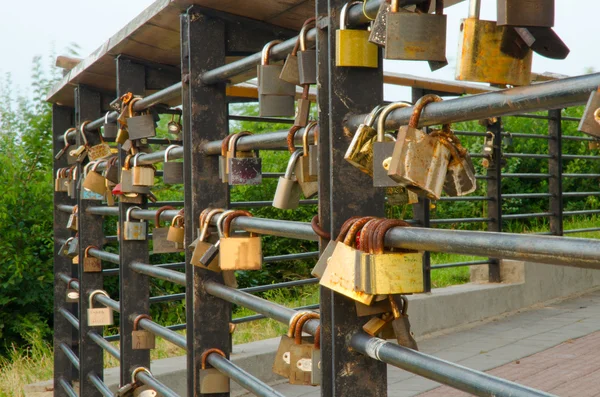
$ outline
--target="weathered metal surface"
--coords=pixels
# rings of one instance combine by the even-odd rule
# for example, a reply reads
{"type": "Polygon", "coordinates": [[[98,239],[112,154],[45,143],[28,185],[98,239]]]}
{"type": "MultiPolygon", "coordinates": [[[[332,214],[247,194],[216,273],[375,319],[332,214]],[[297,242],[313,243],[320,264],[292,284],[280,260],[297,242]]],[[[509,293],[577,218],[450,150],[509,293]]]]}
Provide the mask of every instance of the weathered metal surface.
{"type": "Polygon", "coordinates": [[[562,182],[563,176],[562,143],[562,109],[548,110],[548,134],[550,138],[548,142],[548,152],[552,157],[548,161],[548,171],[552,176],[548,181],[548,190],[551,195],[549,199],[549,209],[553,215],[549,218],[550,230],[554,236],[563,236],[563,186],[562,182]]]}
{"type": "Polygon", "coordinates": [[[593,90],[589,96],[584,113],[582,117],[579,125],[578,130],[591,136],[596,138],[600,138],[600,123],[596,119],[595,115],[596,111],[600,108],[600,85],[599,88],[593,90]]]}
{"type": "Polygon", "coordinates": [[[503,25],[522,27],[534,26],[541,27],[553,27],[555,15],[555,0],[497,0],[497,22],[499,26],[505,26],[503,25]]]}

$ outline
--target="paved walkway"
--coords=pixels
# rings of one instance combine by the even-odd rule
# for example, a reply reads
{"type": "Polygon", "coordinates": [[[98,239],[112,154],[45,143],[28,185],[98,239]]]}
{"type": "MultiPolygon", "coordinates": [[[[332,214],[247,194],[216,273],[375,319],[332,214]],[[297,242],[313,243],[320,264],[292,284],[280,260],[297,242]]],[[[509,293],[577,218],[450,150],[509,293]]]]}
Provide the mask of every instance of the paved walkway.
{"type": "MultiPolygon", "coordinates": [[[[481,322],[454,332],[441,335],[432,335],[418,342],[421,351],[464,366],[483,371],[494,369],[493,374],[562,396],[600,396],[600,333],[594,333],[600,330],[600,290],[580,297],[544,306],[539,306],[491,321],[481,322]],[[573,340],[588,335],[585,339],[573,340]]],[[[446,388],[438,388],[440,384],[396,368],[388,366],[388,397],[409,397],[437,389],[423,395],[428,397],[447,396],[458,396],[463,394],[446,388]]],[[[292,385],[285,383],[274,387],[288,397],[304,396],[317,397],[320,392],[316,387],[292,385]]]]}

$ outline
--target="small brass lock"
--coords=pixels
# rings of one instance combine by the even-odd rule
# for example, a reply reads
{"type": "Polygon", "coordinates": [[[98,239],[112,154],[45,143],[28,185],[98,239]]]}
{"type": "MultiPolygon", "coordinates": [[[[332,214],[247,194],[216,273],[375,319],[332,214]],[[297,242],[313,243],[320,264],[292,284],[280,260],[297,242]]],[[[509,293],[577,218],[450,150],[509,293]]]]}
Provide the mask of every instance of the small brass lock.
{"type": "Polygon", "coordinates": [[[83,265],[83,272],[102,272],[102,266],[100,258],[93,257],[89,255],[89,250],[93,248],[94,249],[100,249],[96,246],[87,246],[84,252],[83,265]]]}
{"type": "Polygon", "coordinates": [[[262,242],[260,237],[251,232],[249,236],[230,236],[230,226],[233,219],[240,216],[253,216],[247,211],[237,210],[223,218],[223,226],[219,233],[222,237],[220,239],[220,250],[219,265],[222,270],[260,270],[262,267],[262,242]]]}
{"type": "Polygon", "coordinates": [[[133,322],[132,339],[132,350],[150,350],[155,348],[155,335],[149,331],[143,330],[138,330],[140,320],[145,319],[152,320],[151,316],[144,314],[137,316],[133,322]]]}
{"type": "Polygon", "coordinates": [[[160,217],[163,212],[167,210],[175,210],[175,208],[171,206],[163,206],[158,209],[155,216],[155,226],[152,231],[153,249],[153,253],[171,253],[180,251],[175,244],[167,239],[168,234],[170,230],[170,226],[165,227],[161,227],[160,221],[160,217]]]}
{"type": "Polygon", "coordinates": [[[225,358],[227,358],[224,352],[215,348],[206,350],[201,357],[200,382],[200,393],[205,394],[228,393],[230,392],[230,382],[228,377],[215,368],[207,368],[207,359],[210,354],[218,354],[225,358]]]}
{"type": "Polygon", "coordinates": [[[126,219],[123,223],[123,239],[128,241],[131,240],[146,240],[147,228],[146,222],[142,219],[138,222],[134,222],[130,220],[130,215],[132,210],[136,209],[141,211],[141,208],[137,206],[132,206],[127,210],[126,215],[126,219]]]}
{"type": "Polygon", "coordinates": [[[89,306],[87,310],[88,322],[88,326],[92,327],[99,326],[113,325],[113,316],[112,309],[108,307],[100,308],[93,308],[93,302],[94,296],[99,295],[103,295],[110,298],[106,292],[102,290],[96,290],[91,292],[89,296],[89,306]]]}
{"type": "Polygon", "coordinates": [[[385,135],[385,122],[389,114],[393,111],[401,108],[410,107],[410,104],[403,102],[397,102],[389,105],[384,108],[378,118],[377,138],[373,145],[372,176],[373,174],[373,186],[378,187],[398,187],[398,182],[391,178],[388,174],[391,163],[391,158],[394,151],[395,143],[395,139],[391,136],[385,135]]]}

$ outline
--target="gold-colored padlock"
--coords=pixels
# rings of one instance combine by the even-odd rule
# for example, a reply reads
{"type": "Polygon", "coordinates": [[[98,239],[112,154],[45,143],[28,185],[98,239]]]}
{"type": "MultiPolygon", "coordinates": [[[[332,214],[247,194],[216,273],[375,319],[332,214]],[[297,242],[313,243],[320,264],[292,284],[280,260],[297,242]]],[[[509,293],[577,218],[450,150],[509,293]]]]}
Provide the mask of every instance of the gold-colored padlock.
{"type": "Polygon", "coordinates": [[[90,293],[89,298],[89,306],[87,310],[88,322],[88,326],[92,327],[99,326],[113,325],[113,314],[112,309],[108,307],[100,308],[93,308],[93,302],[94,296],[100,294],[110,298],[106,292],[102,290],[95,290],[90,293]]]}
{"type": "Polygon", "coordinates": [[[290,346],[290,373],[289,380],[290,384],[309,385],[317,385],[317,383],[313,383],[312,373],[314,369],[313,358],[315,354],[315,350],[320,350],[320,339],[315,336],[313,344],[302,339],[302,330],[305,323],[311,319],[318,319],[321,317],[316,313],[309,313],[302,316],[298,321],[295,328],[294,337],[294,344],[290,346]]]}
{"type": "Polygon", "coordinates": [[[158,209],[155,216],[155,221],[154,228],[152,231],[153,253],[171,253],[180,251],[175,244],[167,239],[168,234],[170,230],[170,226],[165,227],[161,227],[160,222],[160,217],[163,212],[167,210],[175,210],[175,208],[171,206],[163,206],[158,209]]]}
{"type": "Polygon", "coordinates": [[[207,368],[207,359],[209,354],[218,354],[225,358],[227,358],[224,352],[215,348],[211,348],[202,353],[201,359],[200,382],[200,393],[203,394],[229,393],[230,389],[230,382],[228,377],[215,368],[207,368]]]}
{"type": "Polygon", "coordinates": [[[336,32],[336,66],[341,67],[357,67],[378,68],[379,53],[377,45],[369,42],[369,31],[356,29],[346,29],[347,21],[348,7],[364,3],[361,1],[352,1],[343,5],[340,16],[340,28],[336,32]]]}
{"type": "Polygon", "coordinates": [[[282,336],[276,353],[272,371],[276,374],[289,379],[291,370],[290,351],[291,346],[294,344],[295,330],[297,324],[300,318],[307,314],[313,312],[303,311],[297,311],[290,320],[287,334],[282,336]]]}
{"type": "Polygon", "coordinates": [[[102,272],[102,266],[100,258],[93,257],[89,255],[89,250],[93,248],[94,249],[100,249],[96,246],[87,246],[84,252],[83,265],[83,272],[102,272]]]}
{"type": "Polygon", "coordinates": [[[260,237],[251,232],[249,236],[238,237],[240,236],[230,236],[230,226],[233,219],[240,216],[253,216],[248,211],[238,210],[224,217],[222,233],[223,236],[220,240],[220,252],[219,265],[222,270],[260,270],[262,267],[262,242],[260,237]]]}
{"type": "Polygon", "coordinates": [[[155,335],[149,331],[143,330],[139,330],[139,320],[145,319],[152,320],[151,316],[146,314],[142,314],[137,316],[133,322],[132,339],[132,350],[150,350],[155,348],[155,335]]]}
{"type": "Polygon", "coordinates": [[[169,231],[167,236],[167,240],[176,244],[183,244],[185,236],[184,221],[184,216],[178,213],[172,220],[171,226],[169,227],[169,231]]]}

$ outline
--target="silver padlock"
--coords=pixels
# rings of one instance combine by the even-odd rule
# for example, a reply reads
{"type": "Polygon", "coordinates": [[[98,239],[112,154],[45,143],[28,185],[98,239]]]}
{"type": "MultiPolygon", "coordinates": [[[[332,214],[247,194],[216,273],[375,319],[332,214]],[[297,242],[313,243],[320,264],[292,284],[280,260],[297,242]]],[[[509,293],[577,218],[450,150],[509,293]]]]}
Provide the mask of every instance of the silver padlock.
{"type": "Polygon", "coordinates": [[[279,178],[279,180],[273,202],[273,207],[281,209],[295,209],[298,207],[300,199],[301,189],[296,178],[293,174],[297,161],[302,155],[303,151],[298,148],[291,156],[284,176],[279,178]]]}
{"type": "Polygon", "coordinates": [[[77,257],[79,254],[79,241],[78,234],[76,234],[76,236],[72,238],[72,239],[68,245],[67,252],[67,256],[71,258],[77,257]]]}
{"type": "Polygon", "coordinates": [[[596,138],[600,138],[600,123],[596,117],[596,113],[599,108],[600,110],[600,86],[598,89],[592,92],[588,101],[584,112],[579,125],[578,128],[579,131],[596,138]]]}
{"type": "Polygon", "coordinates": [[[130,220],[131,211],[135,209],[142,210],[139,206],[132,206],[127,210],[126,215],[126,219],[123,223],[123,240],[136,240],[141,241],[146,240],[147,230],[147,226],[145,221],[141,219],[139,222],[134,222],[130,220]]]}
{"type": "Polygon", "coordinates": [[[299,81],[300,85],[311,85],[317,83],[316,60],[316,50],[312,49],[311,50],[307,49],[306,38],[307,30],[315,25],[313,17],[304,24],[299,34],[300,42],[300,50],[297,55],[298,61],[299,81]]]}
{"type": "MultiPolygon", "coordinates": [[[[228,181],[229,185],[258,185],[262,183],[262,162],[260,157],[258,157],[257,151],[253,151],[252,157],[238,157],[237,150],[237,141],[243,135],[240,133],[234,136],[229,142],[229,152],[233,156],[228,158],[228,181]]],[[[245,135],[251,135],[249,133],[245,135]]]]}
{"type": "Polygon", "coordinates": [[[451,158],[447,170],[443,191],[449,196],[454,197],[467,195],[475,191],[477,186],[476,184],[475,169],[468,151],[464,148],[454,134],[449,130],[432,133],[431,136],[438,136],[444,145],[450,150],[451,158]]]}
{"type": "Polygon", "coordinates": [[[66,302],[71,303],[75,303],[79,302],[80,295],[78,290],[74,288],[71,287],[72,282],[78,281],[79,280],[73,278],[68,281],[67,285],[66,294],[66,302]]]}
{"type": "Polygon", "coordinates": [[[145,138],[150,138],[156,136],[155,124],[154,117],[150,114],[145,114],[134,116],[133,110],[133,106],[138,98],[133,98],[129,103],[129,112],[130,116],[127,120],[127,128],[129,135],[129,140],[133,141],[134,140],[145,138]]]}
{"type": "Polygon", "coordinates": [[[118,131],[118,127],[116,122],[109,122],[108,117],[111,112],[109,110],[105,115],[105,121],[103,127],[103,134],[104,138],[112,139],[116,138],[117,133],[118,131]]]}
{"type": "Polygon", "coordinates": [[[113,325],[114,322],[113,317],[112,309],[108,307],[100,308],[93,308],[93,300],[94,296],[100,294],[110,298],[106,292],[102,290],[95,290],[90,293],[89,298],[89,307],[87,310],[88,322],[88,326],[93,327],[98,326],[102,326],[113,325]]]}
{"type": "Polygon", "coordinates": [[[397,187],[399,183],[388,176],[389,163],[389,159],[392,155],[395,145],[394,138],[385,134],[385,122],[389,114],[394,110],[407,107],[410,107],[410,104],[403,102],[397,102],[389,105],[382,110],[378,118],[377,139],[373,144],[373,164],[372,168],[373,182],[373,187],[397,187]]]}
{"type": "Polygon", "coordinates": [[[171,145],[166,148],[165,153],[163,169],[163,182],[166,184],[183,184],[183,174],[184,170],[183,166],[183,162],[168,162],[168,155],[170,150],[181,147],[177,145],[171,145]]]}
{"type": "Polygon", "coordinates": [[[282,70],[282,65],[277,65],[269,64],[269,54],[271,47],[282,42],[279,40],[275,40],[270,42],[263,48],[261,65],[257,66],[258,85],[259,97],[259,114],[261,117],[286,116],[294,116],[295,112],[295,85],[288,82],[284,81],[279,78],[282,70]]]}

